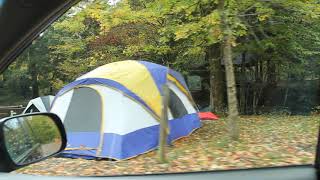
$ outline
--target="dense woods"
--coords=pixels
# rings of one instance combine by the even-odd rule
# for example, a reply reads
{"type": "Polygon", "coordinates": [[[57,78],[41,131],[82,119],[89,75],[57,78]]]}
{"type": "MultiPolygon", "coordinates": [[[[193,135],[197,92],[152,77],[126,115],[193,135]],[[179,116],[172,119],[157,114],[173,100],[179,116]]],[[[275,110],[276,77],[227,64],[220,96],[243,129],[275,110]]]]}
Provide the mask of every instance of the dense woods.
{"type": "Polygon", "coordinates": [[[1,105],[15,105],[24,104],[30,99],[41,95],[54,94],[65,85],[81,75],[101,65],[116,61],[131,59],[143,59],[166,65],[183,73],[187,78],[200,75],[201,89],[194,91],[195,99],[201,109],[205,107],[219,114],[228,114],[232,111],[234,115],[241,114],[256,114],[272,112],[276,110],[290,114],[295,113],[310,113],[319,109],[319,84],[320,64],[319,58],[320,50],[320,3],[316,0],[277,0],[273,1],[263,0],[123,0],[111,5],[104,0],[86,0],[71,9],[62,17],[45,31],[33,43],[4,74],[0,76],[1,96],[0,101],[1,105]],[[228,101],[232,104],[231,111],[227,112],[228,101]]]}

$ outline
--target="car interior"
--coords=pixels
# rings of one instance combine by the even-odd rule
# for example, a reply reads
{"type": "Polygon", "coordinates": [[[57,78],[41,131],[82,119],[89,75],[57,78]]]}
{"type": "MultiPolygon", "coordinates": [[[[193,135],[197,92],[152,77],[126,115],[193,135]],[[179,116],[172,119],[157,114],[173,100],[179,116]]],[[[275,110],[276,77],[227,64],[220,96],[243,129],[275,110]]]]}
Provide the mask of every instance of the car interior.
{"type": "MultiPolygon", "coordinates": [[[[162,171],[149,172],[148,169],[153,169],[150,167],[156,164],[153,164],[154,161],[151,160],[146,163],[151,162],[150,164],[143,165],[144,169],[138,172],[146,172],[133,174],[129,172],[123,174],[115,173],[115,174],[102,175],[94,172],[85,174],[87,177],[81,177],[76,175],[77,173],[75,172],[70,176],[59,175],[58,173],[57,176],[51,176],[51,172],[59,169],[52,170],[47,174],[42,176],[34,175],[34,173],[29,174],[19,173],[19,170],[16,172],[15,171],[8,173],[8,169],[12,169],[9,171],[25,167],[26,169],[31,166],[33,163],[40,163],[40,166],[44,165],[42,163],[48,160],[45,159],[62,159],[61,162],[63,164],[65,158],[59,156],[63,156],[59,153],[69,147],[71,151],[73,147],[71,148],[69,146],[64,127],[63,127],[61,120],[64,124],[64,126],[68,126],[67,133],[73,122],[64,120],[69,118],[84,119],[90,116],[92,119],[100,119],[101,117],[96,114],[101,114],[100,111],[90,114],[85,111],[86,108],[91,107],[92,109],[98,109],[97,104],[90,104],[89,101],[94,99],[99,99],[100,97],[105,97],[110,99],[115,98],[118,95],[120,96],[118,92],[121,91],[125,92],[121,94],[121,97],[130,96],[128,99],[130,99],[125,101],[124,99],[119,100],[119,102],[124,103],[119,105],[117,101],[111,106],[118,107],[125,107],[132,102],[128,100],[139,99],[133,102],[143,102],[141,106],[142,108],[138,107],[151,113],[140,117],[147,117],[151,119],[153,117],[163,113],[159,104],[159,108],[155,104],[154,107],[148,104],[149,102],[155,102],[151,100],[149,101],[147,98],[152,96],[145,94],[145,91],[138,91],[131,90],[135,88],[130,89],[130,86],[135,78],[131,78],[130,82],[121,79],[118,76],[111,80],[117,81],[116,85],[112,85],[112,88],[101,90],[101,92],[106,92],[113,93],[112,96],[103,95],[99,90],[94,91],[89,89],[85,89],[85,86],[89,84],[89,81],[81,80],[81,78],[85,78],[87,75],[90,78],[100,78],[100,82],[102,75],[96,72],[94,69],[105,64],[97,63],[91,67],[89,62],[90,69],[85,71],[93,74],[73,74],[71,67],[69,67],[71,70],[67,72],[73,75],[72,81],[60,83],[60,81],[54,81],[60,89],[57,90],[52,90],[52,88],[43,88],[45,91],[42,92],[48,92],[42,94],[43,96],[56,95],[58,97],[59,93],[61,93],[60,99],[59,98],[49,97],[38,99],[38,101],[34,101],[35,103],[31,105],[26,103],[24,105],[25,108],[27,106],[28,108],[24,109],[18,106],[18,104],[10,104],[10,112],[15,118],[12,119],[20,119],[18,114],[23,113],[23,110],[28,110],[28,113],[36,113],[34,115],[36,117],[37,114],[39,119],[41,117],[41,111],[36,102],[57,103],[57,107],[51,106],[52,109],[43,106],[44,109],[50,109],[51,113],[53,112],[54,114],[43,114],[41,118],[46,119],[45,116],[50,117],[46,125],[45,120],[42,120],[44,122],[41,126],[46,127],[46,131],[50,130],[49,126],[57,126],[55,134],[57,136],[50,138],[55,140],[56,149],[45,151],[48,153],[46,155],[38,155],[42,153],[38,152],[29,159],[23,158],[13,153],[15,147],[14,142],[19,140],[15,140],[15,137],[7,142],[1,142],[1,145],[7,147],[7,149],[3,149],[0,157],[0,169],[7,169],[0,174],[0,179],[69,179],[74,178],[74,179],[93,179],[98,177],[107,179],[223,179],[228,180],[228,179],[269,179],[274,180],[274,179],[289,180],[289,179],[318,179],[319,176],[319,168],[320,168],[320,133],[318,133],[319,124],[317,123],[311,125],[314,129],[312,130],[312,135],[316,135],[313,139],[306,137],[304,140],[313,145],[297,147],[303,149],[303,148],[308,149],[311,153],[297,153],[289,157],[290,158],[294,159],[294,155],[302,159],[306,156],[305,161],[294,161],[293,162],[288,161],[288,163],[278,164],[277,163],[272,164],[256,163],[256,167],[251,166],[245,166],[245,163],[241,164],[243,168],[239,168],[239,166],[232,166],[233,162],[229,162],[228,168],[216,168],[218,166],[210,165],[211,168],[206,168],[191,169],[190,171],[174,171],[163,172],[162,171]],[[72,98],[77,98],[75,94],[74,97],[70,98],[68,106],[59,109],[60,103],[64,103],[66,99],[61,98],[65,96],[68,97],[68,92],[72,91],[74,93],[79,92],[78,96],[84,99],[82,102],[88,102],[88,104],[79,104],[80,101],[72,101],[72,98]],[[69,105],[83,110],[82,113],[72,114],[72,108],[69,113],[65,112],[65,117],[60,116],[60,118],[56,114],[61,115],[64,109],[68,109],[69,105]],[[95,94],[85,98],[85,95],[82,95],[86,93],[85,91],[91,91],[87,93],[95,94]],[[75,89],[70,85],[75,86],[75,89]],[[33,161],[32,158],[37,159],[33,161]],[[14,115],[18,115],[16,118],[14,115]],[[4,143],[8,143],[5,146],[4,143]],[[11,159],[7,157],[11,156],[11,159]],[[16,156],[13,159],[12,156],[16,156]],[[22,164],[18,165],[19,162],[22,164]],[[145,102],[146,105],[143,104],[145,102]],[[8,147],[12,147],[8,149],[8,147]],[[30,164],[30,166],[26,166],[30,164]],[[98,75],[94,74],[97,73],[98,75]]],[[[22,59],[18,57],[24,56],[26,60],[32,53],[31,49],[29,55],[22,54],[28,50],[33,45],[37,43],[37,38],[45,37],[47,31],[48,32],[48,28],[61,19],[68,18],[68,16],[73,17],[72,13],[70,13],[70,9],[75,11],[77,15],[78,11],[71,8],[77,6],[85,9],[87,6],[90,7],[90,3],[93,3],[97,1],[91,1],[91,0],[85,1],[84,4],[88,3],[87,5],[81,4],[83,1],[80,2],[78,0],[51,0],[51,1],[37,1],[37,0],[0,0],[0,83],[8,82],[8,86],[0,84],[0,118],[2,118],[1,109],[8,104],[2,104],[1,97],[7,97],[6,91],[2,91],[1,89],[5,89],[5,87],[15,87],[14,84],[21,83],[19,81],[16,81],[10,86],[10,82],[6,80],[6,75],[9,71],[16,73],[11,77],[24,77],[23,73],[27,73],[26,71],[22,71],[23,68],[21,68],[21,71],[14,71],[14,68],[19,67],[19,65],[23,64],[22,59]],[[66,12],[69,12],[66,16],[66,12]],[[19,76],[20,73],[22,76],[19,76]]],[[[181,62],[175,62],[170,69],[173,69],[173,73],[164,72],[167,74],[164,75],[165,78],[169,73],[171,78],[174,77],[175,81],[170,81],[172,83],[170,87],[170,83],[168,88],[168,95],[171,103],[168,104],[168,112],[172,118],[182,117],[182,116],[190,114],[194,111],[203,111],[203,112],[211,111],[206,109],[208,105],[206,103],[202,106],[202,104],[198,103],[194,105],[193,101],[197,102],[198,101],[210,103],[210,101],[213,101],[208,91],[205,96],[198,90],[204,87],[204,81],[199,81],[201,75],[201,77],[206,75],[207,71],[204,72],[195,69],[195,75],[185,78],[187,82],[188,88],[185,88],[186,92],[184,92],[184,83],[179,83],[180,76],[183,78],[182,76],[188,73],[184,73],[187,70],[175,68],[179,66],[181,62]],[[189,102],[190,99],[190,107],[183,104],[187,101],[189,102]],[[182,75],[176,75],[176,72],[182,72],[182,75]],[[188,93],[193,95],[188,96],[188,93]],[[173,86],[178,88],[173,88],[173,86]],[[181,89],[181,94],[179,94],[181,89]],[[200,83],[200,85],[196,83],[200,83]]],[[[112,155],[108,156],[102,158],[104,152],[95,152],[98,159],[96,160],[92,159],[88,160],[88,158],[80,161],[86,161],[92,164],[98,163],[97,164],[105,162],[109,163],[110,167],[116,166],[115,163],[119,162],[115,160],[118,159],[120,164],[127,164],[128,166],[135,166],[135,164],[130,164],[130,162],[136,158],[142,157],[139,155],[139,153],[133,154],[134,155],[120,156],[115,153],[116,155],[112,156],[112,155]]],[[[302,121],[303,117],[308,125],[302,124],[301,127],[310,128],[308,123],[312,121],[318,122],[319,119],[319,114],[313,115],[310,117],[315,118],[313,120],[310,120],[308,115],[303,115],[298,114],[296,117],[293,112],[298,111],[300,112],[300,109],[306,107],[304,104],[295,103],[296,106],[293,106],[295,109],[288,113],[289,110],[283,111],[284,116],[276,116],[280,122],[282,119],[285,116],[289,118],[292,116],[297,119],[291,120],[295,122],[302,121]]],[[[8,130],[15,129],[17,122],[12,121],[10,124],[10,118],[3,118],[0,123],[0,127],[4,129],[0,132],[1,136],[7,131],[9,135],[12,132],[8,130]]],[[[184,140],[184,138],[179,139],[177,141],[172,141],[172,144],[168,144],[170,158],[178,158],[179,152],[171,151],[180,144],[189,143],[189,141],[184,140]]],[[[100,132],[100,126],[93,125],[93,121],[87,124],[83,123],[82,125],[76,124],[72,128],[76,132],[84,131],[85,128],[90,128],[93,129],[92,131],[100,132]]],[[[87,46],[90,47],[99,47],[99,43],[104,43],[104,41],[111,42],[112,45],[114,39],[112,39],[112,34],[109,36],[103,36],[94,43],[92,43],[87,46]]],[[[163,65],[163,67],[159,67],[160,70],[153,74],[151,70],[149,70],[151,72],[148,74],[150,77],[145,76],[144,79],[150,79],[158,82],[158,80],[163,69],[170,66],[163,65]]],[[[194,152],[189,152],[189,154],[194,154],[192,161],[207,162],[206,156],[204,160],[201,160],[204,156],[196,155],[199,149],[203,149],[200,145],[196,145],[194,148],[194,152]]],[[[194,135],[190,133],[199,133],[199,130],[192,129],[188,129],[188,133],[183,134],[184,129],[177,132],[181,137],[188,136],[186,138],[190,135],[190,137],[194,135]],[[180,135],[179,133],[183,133],[180,135]]],[[[138,34],[137,37],[140,35],[134,29],[131,31],[132,24],[129,23],[124,28],[125,29],[124,34],[128,33],[138,34]]],[[[269,143],[272,144],[272,141],[279,141],[279,144],[283,142],[283,144],[288,143],[280,139],[277,140],[278,136],[273,134],[276,132],[270,132],[267,136],[272,136],[274,139],[271,139],[269,143]]],[[[128,129],[138,127],[139,121],[122,129],[119,128],[119,135],[128,129]]],[[[280,92],[280,91],[277,91],[274,85],[274,89],[272,88],[268,90],[269,94],[273,94],[269,96],[275,99],[280,98],[277,96],[277,92],[280,92]]],[[[294,94],[293,91],[291,93],[293,93],[291,96],[287,95],[285,100],[289,102],[290,97],[293,99],[298,99],[296,102],[302,102],[304,100],[298,101],[301,95],[297,93],[298,95],[294,94]]],[[[151,155],[149,155],[149,149],[146,154],[141,153],[148,160],[158,156],[158,152],[151,152],[151,155]]],[[[217,121],[207,121],[203,123],[204,124],[202,128],[206,127],[206,130],[217,130],[213,128],[217,126],[205,126],[207,124],[221,121],[219,119],[217,121]]],[[[131,40],[135,46],[136,44],[144,44],[137,40],[133,39],[124,35],[123,41],[127,40],[131,42],[131,40]]],[[[30,97],[28,100],[32,99],[30,94],[35,93],[32,91],[33,84],[26,85],[26,89],[30,90],[26,96],[30,97]]],[[[141,59],[144,61],[144,57],[137,53],[141,53],[141,51],[135,51],[130,49],[132,52],[136,52],[138,55],[133,55],[128,57],[132,57],[132,58],[141,59]]],[[[50,69],[43,69],[42,73],[45,74],[43,77],[41,77],[44,82],[47,77],[49,77],[50,69]]],[[[281,154],[281,152],[275,154],[268,154],[271,160],[271,161],[279,157],[287,157],[284,155],[282,156],[277,154],[281,154]]],[[[34,140],[26,135],[21,135],[20,139],[26,139],[20,141],[31,142],[34,140]]],[[[244,126],[251,122],[250,119],[252,119],[249,115],[241,115],[241,118],[250,120],[244,122],[244,126]]],[[[308,94],[307,92],[306,95],[302,96],[311,99],[317,96],[314,91],[308,94]]],[[[148,64],[148,65],[143,64],[144,69],[156,69],[158,66],[148,64]]],[[[218,144],[219,147],[227,147],[228,145],[222,144],[225,143],[223,137],[219,141],[218,144]]],[[[71,66],[73,62],[77,68],[82,68],[81,63],[77,64],[77,62],[70,61],[71,63],[65,66],[71,66]]],[[[229,153],[222,150],[219,153],[226,156],[232,156],[236,154],[229,153]]],[[[248,69],[260,68],[260,73],[264,67],[261,65],[261,68],[253,66],[251,67],[250,62],[248,63],[248,69]]],[[[114,28],[115,34],[119,33],[119,34],[123,32],[119,32],[124,29],[120,29],[124,27],[119,27],[114,28]]],[[[299,89],[307,89],[308,86],[301,87],[302,85],[297,83],[298,85],[292,85],[291,87],[298,87],[299,89]]],[[[117,117],[126,117],[124,119],[129,119],[130,115],[124,116],[123,114],[119,113],[114,116],[117,117]]],[[[255,161],[263,160],[265,157],[259,157],[258,151],[255,155],[257,155],[257,158],[253,158],[255,161]]],[[[259,117],[256,118],[259,126],[264,127],[261,119],[259,117]]],[[[260,32],[258,39],[260,36],[266,37],[272,36],[272,33],[264,35],[263,32],[260,32]]],[[[186,160],[179,164],[174,165],[177,166],[179,170],[179,166],[184,167],[184,162],[186,164],[188,163],[186,160]]],[[[87,150],[84,146],[83,149],[76,149],[77,152],[79,150],[91,152],[89,154],[92,153],[92,149],[87,150]]],[[[238,66],[240,68],[247,65],[244,65],[241,60],[239,60],[238,66]]],[[[75,162],[78,156],[67,156],[72,157],[72,162],[75,162]]],[[[228,102],[230,99],[226,99],[231,97],[224,96],[223,101],[228,102]]],[[[288,94],[288,89],[281,90],[281,93],[288,94]]],[[[247,55],[249,59],[256,56],[249,53],[247,55]]],[[[124,69],[124,72],[127,72],[126,68],[122,68],[116,69],[121,72],[124,69]]],[[[319,84],[319,75],[316,78],[310,80],[318,81],[316,83],[319,84]]],[[[126,61],[124,64],[133,64],[137,62],[126,61]]],[[[45,59],[43,63],[47,64],[54,63],[54,62],[46,61],[45,59]]],[[[138,4],[143,1],[127,1],[138,4]]],[[[228,124],[228,120],[220,122],[224,125],[228,124]]],[[[30,129],[30,125],[23,125],[25,129],[30,129]]],[[[289,134],[285,134],[284,137],[288,137],[289,140],[292,137],[289,134]]],[[[127,76],[133,77],[135,74],[133,73],[134,71],[130,71],[132,73],[127,76]]],[[[110,82],[104,82],[108,87],[111,87],[110,82]]],[[[165,94],[166,90],[160,89],[159,92],[165,94]]],[[[159,165],[159,167],[167,168],[168,165],[159,165]]],[[[135,69],[142,67],[141,63],[137,65],[135,69]]],[[[309,129],[303,129],[301,132],[309,132],[309,129]]],[[[241,150],[244,152],[248,150],[247,146],[241,150]]],[[[254,147],[250,150],[254,151],[260,147],[254,147]]],[[[126,13],[122,11],[118,12],[121,20],[121,13],[126,13]]],[[[241,156],[246,156],[246,153],[238,155],[241,159],[241,156]]],[[[6,137],[1,137],[1,141],[5,141],[6,137]]],[[[281,7],[276,6],[271,8],[281,9],[281,7]]],[[[139,84],[135,86],[142,86],[148,83],[139,84]]],[[[267,118],[272,118],[273,114],[271,113],[267,118]]],[[[139,146],[139,147],[145,144],[137,144],[133,146],[139,146]]],[[[91,137],[89,140],[93,142],[94,136],[91,137]]],[[[39,133],[39,137],[47,136],[39,133]]],[[[268,3],[269,1],[261,1],[262,3],[268,3]]],[[[91,37],[98,37],[99,33],[91,37]]],[[[245,37],[238,38],[245,41],[245,37]]],[[[161,64],[161,57],[159,61],[155,62],[161,64]]],[[[235,61],[238,61],[238,59],[244,58],[240,56],[235,61]]],[[[150,27],[146,25],[141,29],[150,27]]],[[[147,43],[148,38],[143,37],[147,43]]],[[[104,131],[109,133],[114,130],[104,131]]],[[[206,151],[209,154],[209,151],[214,151],[214,149],[206,151]]],[[[153,1],[145,1],[147,4],[153,1]]],[[[184,66],[188,67],[188,63],[184,64],[184,66]]],[[[110,72],[106,70],[104,75],[110,72]]],[[[266,107],[264,105],[261,105],[262,109],[266,107]]],[[[35,129],[42,129],[40,127],[35,127],[35,129]]],[[[261,151],[268,151],[268,149],[263,149],[261,151]]],[[[302,140],[297,143],[303,144],[302,140]]],[[[188,11],[188,7],[181,7],[186,9],[188,11]]],[[[117,66],[112,66],[115,69],[118,68],[117,66]]],[[[277,73],[281,73],[281,70],[278,70],[277,73]]],[[[207,81],[210,87],[210,80],[207,81]]],[[[128,106],[127,107],[131,107],[133,110],[134,106],[128,106]]],[[[40,140],[46,143],[47,140],[40,140]]],[[[175,44],[176,42],[173,41],[170,43],[175,44]]],[[[319,62],[319,60],[315,59],[315,62],[319,62]]],[[[316,92],[320,92],[316,87],[316,92]]],[[[102,143],[97,140],[97,144],[102,143]]],[[[157,86],[155,84],[154,87],[156,90],[157,86]]],[[[216,134],[219,139],[221,136],[218,136],[218,133],[216,134]]],[[[195,139],[196,142],[198,140],[200,142],[200,139],[195,139]]],[[[101,4],[97,3],[99,8],[101,4]]],[[[238,42],[235,42],[234,48],[238,42]]],[[[72,49],[67,46],[66,49],[72,49]]],[[[112,77],[115,72],[109,76],[112,77]]],[[[183,35],[184,31],[180,30],[183,35]]],[[[35,49],[34,52],[40,51],[35,49]]],[[[124,124],[129,122],[123,121],[124,124]]],[[[35,123],[34,126],[40,125],[35,123]]],[[[150,30],[150,34],[154,33],[150,30]]],[[[188,41],[185,42],[189,46],[188,41]]],[[[305,66],[299,67],[303,69],[305,66]]],[[[126,73],[118,73],[122,75],[126,73]]],[[[222,132],[230,132],[226,130],[222,132]]],[[[301,139],[305,137],[301,135],[301,139]]],[[[190,25],[192,30],[193,25],[190,25]]],[[[69,37],[66,35],[66,40],[69,37]]],[[[40,74],[37,78],[40,79],[40,74]]],[[[115,130],[118,126],[115,125],[115,130]]],[[[243,136],[249,139],[250,137],[243,136]]],[[[26,148],[31,148],[26,145],[26,148]]],[[[259,103],[255,104],[257,107],[259,103]]],[[[18,130],[15,132],[19,134],[18,130]]],[[[248,129],[243,132],[249,131],[248,129]]],[[[218,159],[219,157],[213,156],[218,159]]],[[[167,1],[163,1],[165,4],[167,1]]],[[[213,34],[218,32],[212,32],[213,34]]],[[[177,44],[180,39],[177,40],[177,44]]],[[[269,43],[264,41],[263,43],[269,43]]],[[[55,49],[51,47],[49,49],[55,49]]],[[[218,62],[218,66],[221,62],[218,62]]],[[[190,68],[192,66],[190,62],[190,68]]],[[[249,83],[245,85],[249,86],[249,83]]],[[[90,87],[93,87],[92,83],[90,87]]],[[[25,119],[28,119],[26,115],[25,119]]],[[[32,119],[38,119],[33,117],[32,119]]],[[[165,128],[163,132],[166,132],[165,128]]],[[[117,141],[114,141],[114,145],[117,141]]],[[[234,159],[237,160],[237,156],[234,159]]],[[[222,159],[221,161],[227,161],[222,159]]],[[[70,167],[72,163],[69,163],[70,167]]],[[[89,11],[88,14],[92,13],[89,11]]],[[[190,36],[191,40],[193,37],[190,36]]],[[[185,47],[179,48],[184,49],[185,47]]],[[[110,62],[112,65],[113,61],[110,62]]],[[[87,64],[84,63],[85,67],[87,64]]],[[[297,132],[300,131],[295,129],[297,132]]],[[[108,169],[105,170],[107,173],[108,169]]],[[[182,3],[177,1],[177,3],[182,3]]],[[[216,4],[211,6],[216,6],[216,4]]],[[[214,45],[209,47],[214,47],[214,45]]],[[[207,56],[203,55],[201,57],[207,56]]],[[[43,67],[48,67],[45,65],[43,67]]],[[[17,100],[12,98],[12,100],[17,100]]],[[[300,125],[295,125],[300,127],[300,125]]],[[[101,150],[106,150],[103,148],[101,150]]],[[[139,161],[137,166],[139,166],[139,161]]],[[[127,2],[126,0],[122,1],[127,2]]],[[[264,64],[267,66],[267,63],[264,64]]],[[[262,75],[263,77],[267,76],[262,75]]],[[[227,91],[224,92],[227,94],[227,91]]],[[[277,109],[277,106],[274,107],[277,109]]],[[[288,133],[291,131],[288,130],[288,133]]],[[[151,151],[157,148],[154,148],[151,151]]],[[[255,45],[259,47],[259,45],[255,45]]],[[[225,64],[221,64],[224,66],[225,64]]],[[[23,65],[21,67],[25,67],[23,65]]],[[[58,69],[62,71],[64,70],[58,69]]],[[[310,85],[310,87],[314,85],[310,85]]],[[[252,91],[252,95],[254,92],[252,91]]],[[[266,104],[268,100],[266,100],[266,104]]],[[[21,118],[23,118],[23,114],[21,118]]],[[[31,130],[27,130],[31,132],[31,130]]],[[[106,135],[104,137],[108,137],[106,135]]],[[[204,144],[203,146],[207,146],[204,144]]],[[[243,134],[241,135],[242,138],[243,134]]],[[[230,146],[231,149],[233,148],[230,146]]],[[[129,141],[132,142],[132,140],[129,141]]]]}

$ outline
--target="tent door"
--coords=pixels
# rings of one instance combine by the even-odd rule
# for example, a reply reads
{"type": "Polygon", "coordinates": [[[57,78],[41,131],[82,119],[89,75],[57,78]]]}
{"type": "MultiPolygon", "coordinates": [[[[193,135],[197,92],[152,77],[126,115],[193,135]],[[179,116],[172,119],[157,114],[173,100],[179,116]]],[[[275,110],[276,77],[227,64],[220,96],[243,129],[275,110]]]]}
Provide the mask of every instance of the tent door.
{"type": "Polygon", "coordinates": [[[64,123],[67,133],[88,133],[93,134],[95,138],[82,140],[80,139],[76,139],[78,142],[73,141],[69,142],[72,146],[73,143],[77,144],[82,143],[82,144],[78,146],[84,146],[88,148],[93,148],[97,150],[95,155],[100,155],[103,139],[103,133],[102,129],[103,123],[103,114],[102,108],[103,106],[101,97],[99,93],[95,89],[88,87],[81,87],[75,89],[65,118],[64,123]]]}

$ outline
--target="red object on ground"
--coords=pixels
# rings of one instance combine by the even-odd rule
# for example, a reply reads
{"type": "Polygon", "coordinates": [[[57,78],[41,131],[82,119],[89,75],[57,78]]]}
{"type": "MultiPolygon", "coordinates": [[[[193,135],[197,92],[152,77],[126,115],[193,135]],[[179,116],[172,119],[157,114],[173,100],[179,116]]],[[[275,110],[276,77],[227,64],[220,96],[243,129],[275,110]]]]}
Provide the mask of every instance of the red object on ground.
{"type": "Polygon", "coordinates": [[[198,115],[201,121],[202,120],[218,120],[219,118],[219,117],[211,112],[199,112],[198,115]]]}

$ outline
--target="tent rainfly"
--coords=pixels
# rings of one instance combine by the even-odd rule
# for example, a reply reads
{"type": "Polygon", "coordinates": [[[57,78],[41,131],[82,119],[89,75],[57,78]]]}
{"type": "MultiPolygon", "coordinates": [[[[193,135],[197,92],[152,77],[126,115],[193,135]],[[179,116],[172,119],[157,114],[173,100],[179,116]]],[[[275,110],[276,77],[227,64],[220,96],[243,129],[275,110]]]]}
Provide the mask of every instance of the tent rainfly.
{"type": "Polygon", "coordinates": [[[188,135],[201,126],[198,113],[184,79],[181,74],[166,67],[151,62],[127,60],[108,64],[100,67],[80,77],[60,90],[56,96],[50,111],[60,116],[65,126],[67,133],[68,144],[66,149],[62,155],[67,157],[98,158],[109,158],[118,160],[127,159],[147,152],[154,149],[158,146],[159,124],[162,103],[161,98],[163,85],[167,83],[170,93],[170,99],[168,112],[169,128],[168,143],[180,138],[188,135]]]}
{"type": "Polygon", "coordinates": [[[30,100],[26,108],[24,109],[23,114],[37,112],[49,112],[51,105],[54,99],[54,96],[50,95],[46,96],[39,97],[31,100],[30,100]]]}

